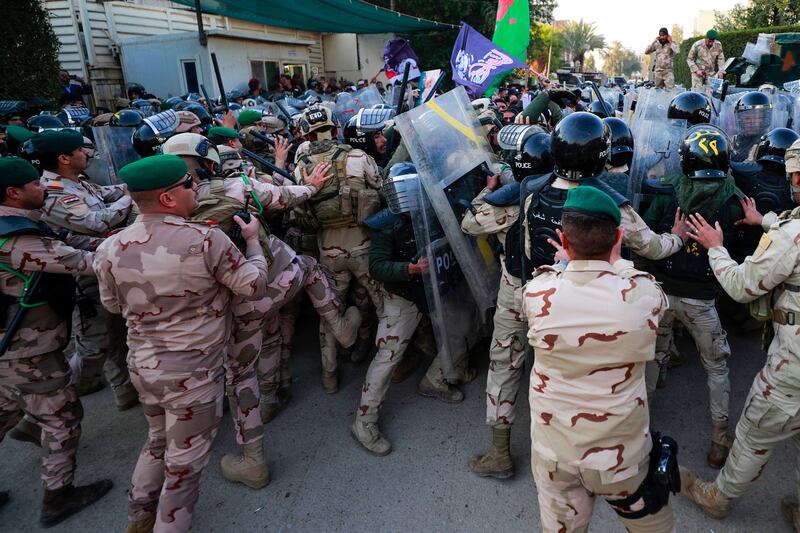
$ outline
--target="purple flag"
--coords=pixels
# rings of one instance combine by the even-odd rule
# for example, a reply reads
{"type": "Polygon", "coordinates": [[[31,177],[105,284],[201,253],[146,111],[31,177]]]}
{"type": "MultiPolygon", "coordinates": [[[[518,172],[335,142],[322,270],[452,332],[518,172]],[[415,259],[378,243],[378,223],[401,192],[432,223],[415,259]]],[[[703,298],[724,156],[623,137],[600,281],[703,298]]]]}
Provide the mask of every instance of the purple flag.
{"type": "Polygon", "coordinates": [[[405,60],[411,60],[411,69],[409,79],[419,77],[420,73],[418,68],[419,62],[418,58],[408,41],[402,38],[396,38],[386,42],[384,48],[384,68],[387,78],[391,80],[393,77],[404,74],[405,60]]]}
{"type": "Polygon", "coordinates": [[[465,87],[472,98],[481,97],[497,76],[515,68],[528,68],[528,65],[516,59],[503,49],[485,37],[467,24],[462,22],[461,29],[454,46],[451,57],[452,77],[454,82],[465,87]]]}

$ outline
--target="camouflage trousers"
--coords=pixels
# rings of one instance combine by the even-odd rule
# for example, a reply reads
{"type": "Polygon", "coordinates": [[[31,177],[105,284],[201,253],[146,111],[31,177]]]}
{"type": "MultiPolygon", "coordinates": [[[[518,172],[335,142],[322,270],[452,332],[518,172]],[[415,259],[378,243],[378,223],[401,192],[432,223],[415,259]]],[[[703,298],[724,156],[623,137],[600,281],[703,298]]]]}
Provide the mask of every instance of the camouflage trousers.
{"type": "Polygon", "coordinates": [[[236,438],[239,445],[259,441],[263,436],[263,426],[259,409],[260,395],[258,372],[264,347],[265,326],[271,316],[278,316],[280,308],[292,300],[304,289],[309,296],[315,309],[321,313],[338,308],[338,302],[325,273],[314,259],[306,256],[297,256],[293,262],[268,285],[266,296],[259,300],[251,301],[238,298],[233,299],[233,324],[226,362],[226,391],[236,427],[236,438]]]}
{"type": "Polygon", "coordinates": [[[654,88],[659,88],[670,89],[674,88],[675,83],[674,74],[673,70],[658,70],[654,72],[654,88]]]}
{"type": "MultiPolygon", "coordinates": [[[[797,356],[785,350],[768,356],[766,364],[754,379],[735,431],[735,439],[728,458],[716,481],[717,486],[727,497],[736,498],[741,497],[761,475],[776,445],[790,438],[796,455],[797,496],[800,496],[800,415],[796,398],[800,397],[800,362],[797,356]]],[[[795,326],[777,326],[788,330],[791,337],[795,336],[795,326]]]]}
{"type": "Polygon", "coordinates": [[[504,271],[500,282],[494,319],[494,328],[489,352],[490,362],[487,376],[486,395],[486,424],[499,428],[511,426],[515,421],[516,401],[520,381],[525,363],[527,327],[522,312],[522,288],[520,280],[509,275],[504,271]]]}
{"type": "MultiPolygon", "coordinates": [[[[544,459],[533,450],[531,466],[538,496],[542,528],[545,533],[558,533],[587,532],[590,522],[596,497],[612,501],[626,498],[637,490],[646,477],[649,465],[649,455],[640,463],[637,474],[624,480],[616,481],[609,479],[608,472],[584,469],[544,459]]],[[[674,531],[673,523],[674,519],[671,506],[667,505],[654,514],[637,519],[619,518],[630,533],[668,533],[674,531]]],[[[635,509],[642,507],[643,502],[635,502],[630,508],[635,509]]]]}
{"type": "Polygon", "coordinates": [[[656,345],[655,361],[647,362],[646,379],[648,398],[652,398],[656,385],[659,365],[666,364],[673,340],[673,324],[676,319],[683,324],[694,340],[702,362],[708,377],[709,399],[712,422],[724,422],[728,420],[729,410],[730,381],[727,360],[731,353],[726,333],[722,326],[713,300],[701,300],[668,295],[669,307],[659,324],[656,345]]]}
{"type": "MultiPolygon", "coordinates": [[[[328,269],[332,276],[333,286],[341,302],[347,301],[347,291],[353,279],[357,285],[353,294],[356,306],[360,309],[364,324],[368,321],[368,317],[373,305],[377,314],[380,315],[383,304],[379,284],[369,275],[369,260],[368,237],[362,237],[363,233],[359,228],[350,229],[346,228],[339,231],[322,232],[319,240],[320,250],[320,263],[328,269]]],[[[320,323],[320,347],[323,371],[334,372],[337,368],[337,344],[334,336],[325,323],[320,323]]],[[[359,337],[365,338],[370,332],[359,330],[359,337]]]]}
{"type": "MultiPolygon", "coordinates": [[[[366,374],[357,415],[363,422],[377,422],[390,384],[393,372],[404,356],[422,316],[415,304],[395,294],[385,293],[383,300],[383,314],[379,316],[376,338],[377,353],[371,362],[366,374]]],[[[426,373],[426,377],[433,383],[440,383],[446,379],[439,357],[435,356],[426,373]]]]}
{"type": "Polygon", "coordinates": [[[216,369],[181,372],[130,368],[131,379],[138,392],[149,428],[146,442],[140,454],[132,476],[132,486],[129,492],[128,522],[141,521],[156,513],[155,533],[191,531],[193,509],[198,499],[201,475],[209,460],[211,447],[222,417],[223,387],[224,370],[220,367],[216,369]]]}
{"type": "Polygon", "coordinates": [[[69,384],[70,370],[60,350],[24,359],[0,360],[0,442],[5,434],[19,422],[24,414],[41,428],[42,467],[41,476],[45,490],[55,490],[73,483],[83,410],[74,385],[69,384]]]}
{"type": "Polygon", "coordinates": [[[276,404],[278,389],[289,389],[291,382],[288,363],[292,350],[296,321],[303,301],[302,295],[298,295],[277,313],[269,316],[266,321],[264,329],[264,338],[258,364],[258,379],[261,390],[262,401],[276,404]]]}
{"type": "Polygon", "coordinates": [[[94,317],[82,318],[79,305],[74,308],[72,322],[72,332],[76,351],[69,361],[73,371],[73,379],[74,383],[100,380],[103,373],[111,386],[116,396],[126,393],[132,386],[130,380],[126,361],[127,349],[124,321],[121,316],[109,313],[101,304],[97,279],[89,276],[78,276],[76,280],[80,291],[79,296],[87,298],[96,313],[94,317]]]}
{"type": "Polygon", "coordinates": [[[699,90],[706,91],[708,84],[708,78],[713,76],[705,76],[701,77],[692,72],[691,77],[692,82],[691,89],[694,90],[699,90]]]}

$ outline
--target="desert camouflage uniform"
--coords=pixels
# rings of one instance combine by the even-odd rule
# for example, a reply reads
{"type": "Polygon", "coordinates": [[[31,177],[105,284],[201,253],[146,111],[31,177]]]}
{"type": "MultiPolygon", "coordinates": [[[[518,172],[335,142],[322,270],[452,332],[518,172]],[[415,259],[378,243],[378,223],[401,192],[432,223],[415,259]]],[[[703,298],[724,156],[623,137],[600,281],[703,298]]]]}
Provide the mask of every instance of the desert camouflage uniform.
{"type": "Polygon", "coordinates": [[[157,511],[155,531],[187,531],[191,528],[192,512],[198,497],[200,477],[207,462],[222,414],[224,368],[223,359],[231,329],[230,310],[233,295],[261,299],[266,295],[267,265],[259,245],[248,245],[247,260],[220,229],[169,215],[147,214],[138,216],[134,224],[106,240],[97,250],[94,265],[100,284],[102,303],[112,312],[121,313],[127,322],[131,379],[139,393],[149,427],[148,438],[134,470],[129,498],[129,522],[143,521],[157,511]]]}
{"type": "Polygon", "coordinates": [[[725,58],[721,42],[716,40],[710,48],[705,44],[705,39],[701,39],[693,43],[688,53],[686,61],[692,76],[692,89],[702,89],[707,86],[709,79],[717,75],[717,73],[723,69],[725,64],[725,58]],[[698,76],[694,73],[698,70],[702,72],[703,76],[698,76]]]}
{"type": "Polygon", "coordinates": [[[765,215],[762,224],[765,233],[755,252],[738,266],[724,247],[709,249],[709,262],[721,286],[737,302],[750,302],[774,289],[773,306],[777,315],[773,322],[774,338],[769,347],[766,363],[754,379],[735,432],[735,439],[726,463],[716,480],[716,484],[724,495],[733,498],[740,497],[761,474],[777,444],[791,438],[796,449],[800,450],[800,343],[798,335],[800,319],[800,251],[797,246],[800,236],[800,207],[777,218],[774,214],[765,215]]]}
{"type": "MultiPolygon", "coordinates": [[[[313,258],[296,255],[292,249],[273,235],[269,235],[269,243],[272,259],[267,290],[264,298],[253,300],[240,296],[234,296],[231,306],[233,314],[233,328],[227,356],[226,388],[236,426],[236,439],[239,444],[258,442],[263,438],[263,427],[260,411],[259,367],[267,378],[278,371],[280,360],[274,361],[269,353],[264,354],[264,335],[268,317],[273,314],[277,314],[281,306],[289,302],[305,288],[315,309],[321,314],[338,308],[338,301],[327,277],[313,258]]],[[[312,186],[276,186],[264,182],[250,180],[252,190],[263,206],[265,215],[289,209],[305,201],[318,191],[312,186]]],[[[241,201],[244,206],[248,190],[243,180],[238,177],[231,177],[222,181],[225,196],[241,201]]],[[[214,187],[220,185],[218,180],[200,183],[197,193],[198,201],[211,194],[214,187]]]]}
{"type": "MultiPolygon", "coordinates": [[[[379,315],[382,307],[381,294],[378,285],[369,274],[369,257],[370,237],[368,231],[354,221],[345,227],[321,228],[318,233],[318,241],[320,256],[320,263],[331,273],[335,290],[340,300],[344,302],[352,279],[358,284],[353,293],[354,300],[362,315],[362,323],[367,323],[372,304],[379,315]]],[[[353,181],[361,181],[367,186],[375,189],[379,188],[379,170],[373,159],[363,151],[354,149],[347,154],[345,167],[348,178],[353,181]]],[[[333,373],[337,368],[337,351],[335,338],[326,324],[320,323],[320,347],[323,371],[333,373]]],[[[324,161],[329,161],[336,151],[336,144],[323,142],[305,143],[298,148],[295,160],[296,164],[302,154],[319,156],[323,154],[324,161]],[[328,150],[318,151],[327,146],[328,150]]],[[[298,181],[302,180],[301,170],[304,166],[298,164],[294,172],[298,181]]],[[[362,327],[358,334],[362,339],[370,333],[362,327]]]]}
{"type": "Polygon", "coordinates": [[[679,45],[674,42],[668,42],[663,44],[657,39],[645,49],[645,54],[652,54],[655,52],[653,73],[654,71],[654,87],[670,89],[674,87],[673,57],[679,53],[679,45]]]}
{"type": "MultiPolygon", "coordinates": [[[[525,361],[525,338],[527,330],[522,312],[522,281],[507,272],[504,254],[500,259],[502,273],[497,299],[497,305],[494,315],[494,327],[489,353],[490,361],[487,378],[486,395],[486,423],[493,427],[508,427],[514,423],[517,392],[525,361]]],[[[519,219],[519,205],[503,207],[494,206],[484,201],[484,197],[491,191],[487,187],[472,202],[475,212],[467,211],[461,225],[462,230],[468,235],[497,234],[499,242],[504,245],[508,231],[519,219]]]]}
{"type": "MultiPolygon", "coordinates": [[[[100,303],[97,281],[94,277],[79,277],[77,281],[79,292],[90,300],[97,314],[92,318],[83,319],[77,305],[74,311],[72,321],[72,334],[75,342],[76,352],[69,362],[74,372],[73,380],[77,383],[99,380],[102,372],[112,387],[116,397],[120,398],[130,392],[131,385],[125,360],[124,325],[119,317],[107,312],[100,303]]],[[[105,238],[115,226],[125,222],[131,205],[131,198],[125,194],[122,185],[99,186],[86,181],[77,182],[44,170],[43,178],[48,189],[42,219],[53,228],[62,228],[81,235],[105,238]]]]}
{"type": "MultiPolygon", "coordinates": [[[[544,531],[587,531],[595,495],[609,501],[624,498],[636,491],[646,476],[652,444],[644,376],[645,362],[652,359],[658,321],[667,304],[667,299],[651,275],[633,269],[630,262],[620,260],[613,265],[603,261],[572,261],[565,267],[561,264],[539,268],[524,289],[524,311],[530,327],[528,338],[536,353],[530,381],[532,465],[544,531]]],[[[629,531],[671,531],[673,511],[667,506],[655,514],[636,520],[621,519],[629,531]]],[[[635,509],[642,503],[636,502],[631,507],[635,509]]]]}
{"type": "MultiPolygon", "coordinates": [[[[42,468],[41,476],[46,490],[55,490],[72,484],[74,475],[83,411],[74,386],[70,384],[70,371],[62,352],[68,341],[67,322],[46,305],[29,309],[6,352],[0,360],[0,441],[22,418],[23,413],[41,428],[42,468]]],[[[0,249],[0,262],[27,275],[39,271],[58,274],[93,275],[92,264],[93,254],[73,248],[52,238],[29,235],[10,238],[0,249]]],[[[11,322],[18,309],[16,299],[23,289],[23,280],[0,269],[0,293],[16,298],[7,310],[6,323],[0,323],[0,339],[4,338],[6,325],[11,322]]],[[[17,216],[38,219],[38,213],[16,208],[0,206],[0,216],[17,216]]]]}

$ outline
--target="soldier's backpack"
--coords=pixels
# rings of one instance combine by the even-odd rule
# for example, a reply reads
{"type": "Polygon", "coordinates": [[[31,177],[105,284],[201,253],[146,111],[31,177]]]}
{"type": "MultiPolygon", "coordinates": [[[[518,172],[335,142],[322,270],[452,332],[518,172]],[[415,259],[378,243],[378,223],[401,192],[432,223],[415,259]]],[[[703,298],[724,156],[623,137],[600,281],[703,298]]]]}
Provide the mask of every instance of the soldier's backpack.
{"type": "Polygon", "coordinates": [[[362,177],[347,176],[347,159],[352,148],[348,145],[338,144],[329,160],[325,156],[325,152],[317,154],[302,154],[298,160],[310,175],[315,165],[327,161],[331,163],[334,174],[333,178],[327,181],[319,192],[306,202],[308,209],[298,211],[301,216],[311,216],[311,219],[303,224],[325,229],[342,228],[361,223],[380,209],[380,202],[378,191],[369,187],[362,177]]]}

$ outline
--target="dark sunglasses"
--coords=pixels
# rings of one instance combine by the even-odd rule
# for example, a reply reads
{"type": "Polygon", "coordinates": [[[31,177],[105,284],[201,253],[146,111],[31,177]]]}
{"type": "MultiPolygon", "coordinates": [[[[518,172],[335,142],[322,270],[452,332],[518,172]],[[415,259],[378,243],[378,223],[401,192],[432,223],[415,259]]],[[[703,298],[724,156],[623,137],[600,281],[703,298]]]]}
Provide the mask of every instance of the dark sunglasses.
{"type": "Polygon", "coordinates": [[[167,192],[175,188],[182,186],[186,189],[191,189],[193,186],[193,178],[191,174],[187,173],[182,181],[180,181],[165,189],[164,192],[167,192]]]}

